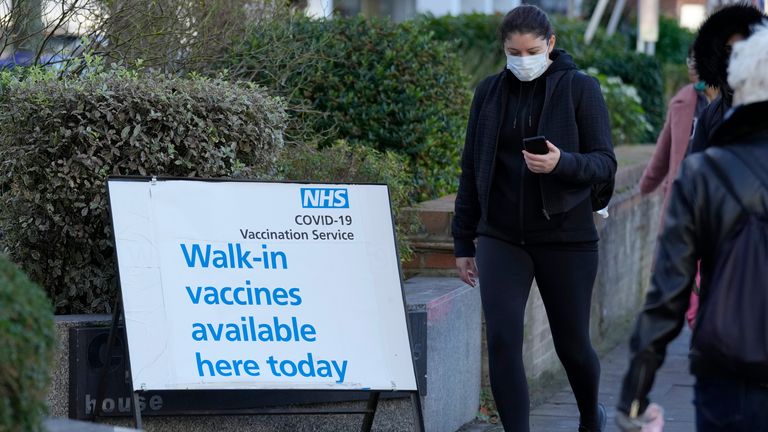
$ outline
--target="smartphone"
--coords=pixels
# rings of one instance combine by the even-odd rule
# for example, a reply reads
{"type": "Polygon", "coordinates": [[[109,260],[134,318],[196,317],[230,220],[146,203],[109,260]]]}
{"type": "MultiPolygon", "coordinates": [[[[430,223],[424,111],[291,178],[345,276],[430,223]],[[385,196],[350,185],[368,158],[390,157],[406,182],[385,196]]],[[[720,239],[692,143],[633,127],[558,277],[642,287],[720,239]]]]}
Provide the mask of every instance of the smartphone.
{"type": "Polygon", "coordinates": [[[549,153],[549,151],[546,140],[545,136],[536,136],[523,139],[523,143],[524,149],[530,153],[539,155],[543,155],[549,153]]]}

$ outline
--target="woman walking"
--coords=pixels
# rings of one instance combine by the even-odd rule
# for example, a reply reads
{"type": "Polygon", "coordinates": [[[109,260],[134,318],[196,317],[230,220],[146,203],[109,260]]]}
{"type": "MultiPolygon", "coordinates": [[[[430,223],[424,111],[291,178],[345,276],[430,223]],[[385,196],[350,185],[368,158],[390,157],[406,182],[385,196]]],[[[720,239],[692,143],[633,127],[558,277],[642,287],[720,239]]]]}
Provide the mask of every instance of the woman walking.
{"type": "Polygon", "coordinates": [[[452,229],[457,266],[462,280],[473,286],[479,283],[486,322],[492,392],[505,430],[511,432],[529,432],[529,397],[522,357],[524,312],[532,281],[536,279],[547,313],[556,351],[567,373],[580,413],[579,432],[603,431],[606,411],[598,404],[599,360],[592,347],[589,335],[590,302],[598,263],[598,238],[593,219],[591,197],[592,186],[612,180],[616,170],[616,161],[612,148],[608,115],[597,80],[578,71],[570,55],[555,48],[556,38],[547,15],[535,6],[523,5],[511,10],[502,21],[500,35],[507,58],[507,69],[485,79],[477,86],[471,109],[462,161],[462,170],[452,229]],[[539,136],[540,149],[523,139],[539,136]]]}

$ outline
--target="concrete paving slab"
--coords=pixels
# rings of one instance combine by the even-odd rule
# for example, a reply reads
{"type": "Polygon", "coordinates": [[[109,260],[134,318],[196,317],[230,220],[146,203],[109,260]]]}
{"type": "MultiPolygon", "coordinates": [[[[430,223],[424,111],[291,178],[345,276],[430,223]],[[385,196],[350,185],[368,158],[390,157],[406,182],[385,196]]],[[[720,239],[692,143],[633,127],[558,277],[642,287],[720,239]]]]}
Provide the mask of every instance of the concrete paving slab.
{"type": "MultiPolygon", "coordinates": [[[[661,405],[665,410],[665,425],[664,432],[695,432],[695,411],[692,403],[694,378],[688,373],[688,348],[691,334],[687,327],[676,340],[669,346],[665,363],[658,372],[654,387],[650,395],[651,400],[661,405]]],[[[574,398],[569,387],[565,387],[531,410],[530,423],[532,432],[576,431],[578,424],[578,412],[574,398]]],[[[614,425],[615,409],[622,380],[628,366],[629,359],[627,343],[623,343],[601,359],[602,369],[600,391],[600,401],[606,406],[608,413],[606,432],[618,432],[618,428],[614,425]]],[[[479,421],[465,426],[459,432],[505,432],[500,425],[484,423],[479,421]]]]}

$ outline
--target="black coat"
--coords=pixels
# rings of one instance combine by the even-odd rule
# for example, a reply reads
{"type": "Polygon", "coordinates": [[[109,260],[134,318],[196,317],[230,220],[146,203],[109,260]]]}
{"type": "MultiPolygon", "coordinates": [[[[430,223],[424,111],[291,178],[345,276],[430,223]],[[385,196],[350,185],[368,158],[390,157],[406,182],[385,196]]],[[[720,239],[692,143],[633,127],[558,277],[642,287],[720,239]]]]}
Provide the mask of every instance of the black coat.
{"type": "MultiPolygon", "coordinates": [[[[705,307],[707,299],[706,293],[720,245],[744,225],[746,212],[720,181],[706,158],[711,157],[728,176],[744,203],[754,214],[768,216],[768,190],[752,173],[745,169],[737,156],[721,148],[725,146],[761,167],[768,167],[768,125],[764,122],[768,112],[768,101],[736,108],[713,135],[711,147],[704,152],[691,155],[683,161],[677,178],[673,184],[665,217],[666,221],[657,247],[656,264],[644,308],[638,319],[630,343],[632,357],[629,371],[625,377],[618,408],[627,414],[633,400],[639,399],[641,414],[648,403],[647,396],[654,379],[655,373],[664,360],[667,344],[677,336],[682,328],[697,269],[697,261],[701,259],[701,309],[705,307]]],[[[697,375],[739,375],[740,371],[731,371],[700,354],[694,345],[691,352],[691,371],[697,375]]]]}
{"type": "Polygon", "coordinates": [[[725,47],[727,42],[734,34],[740,34],[746,37],[751,35],[751,28],[767,18],[759,9],[747,4],[731,4],[710,15],[700,27],[693,45],[693,54],[695,61],[697,73],[700,79],[710,86],[718,88],[723,96],[712,102],[699,118],[694,135],[688,150],[688,154],[704,151],[710,144],[710,140],[714,132],[722,122],[726,112],[730,110],[732,103],[732,92],[727,79],[727,69],[729,62],[730,50],[725,47]]]}
{"type": "MultiPolygon", "coordinates": [[[[591,185],[608,181],[614,177],[617,166],[611,141],[608,112],[597,80],[577,71],[574,66],[547,74],[545,82],[546,90],[538,131],[561,150],[561,159],[552,173],[541,176],[540,180],[544,213],[551,215],[566,212],[590,197],[591,185]]],[[[474,256],[474,239],[477,235],[478,224],[487,218],[490,189],[494,174],[494,168],[501,124],[505,112],[508,81],[507,74],[503,71],[483,80],[477,87],[472,103],[462,159],[462,171],[452,227],[456,256],[474,256]]],[[[554,61],[573,63],[563,50],[555,50],[551,56],[554,61]]]]}
{"type": "Polygon", "coordinates": [[[731,107],[731,103],[722,95],[708,105],[704,110],[696,123],[694,134],[687,152],[687,154],[691,154],[703,151],[708,147],[713,134],[722,123],[726,113],[731,107]]]}

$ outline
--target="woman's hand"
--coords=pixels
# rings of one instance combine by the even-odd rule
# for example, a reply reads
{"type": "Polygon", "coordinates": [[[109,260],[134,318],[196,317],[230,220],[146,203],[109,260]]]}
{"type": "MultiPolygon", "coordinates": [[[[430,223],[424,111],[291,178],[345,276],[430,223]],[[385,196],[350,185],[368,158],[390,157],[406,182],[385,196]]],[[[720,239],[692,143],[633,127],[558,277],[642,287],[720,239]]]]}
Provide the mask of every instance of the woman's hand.
{"type": "Polygon", "coordinates": [[[523,155],[527,166],[530,171],[540,174],[547,174],[553,171],[558,164],[561,154],[559,149],[549,141],[547,139],[547,145],[550,151],[546,154],[542,155],[533,154],[523,150],[523,155]]]}
{"type": "Polygon", "coordinates": [[[471,257],[461,257],[456,259],[456,265],[459,271],[460,279],[470,286],[475,287],[477,283],[478,272],[476,267],[475,258],[471,257]]]}

